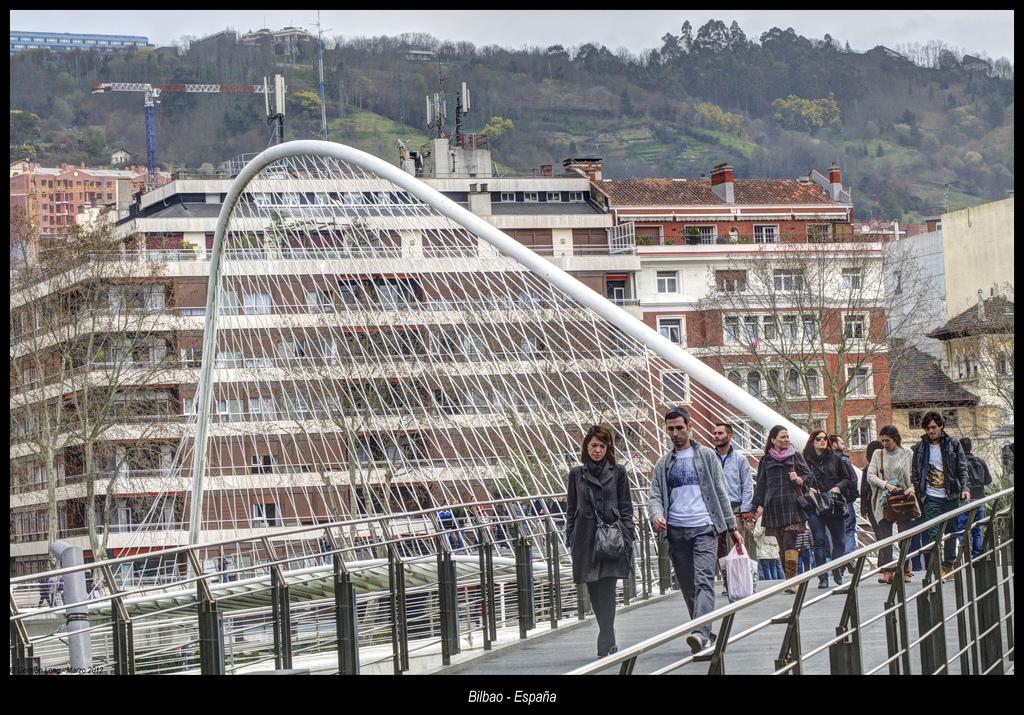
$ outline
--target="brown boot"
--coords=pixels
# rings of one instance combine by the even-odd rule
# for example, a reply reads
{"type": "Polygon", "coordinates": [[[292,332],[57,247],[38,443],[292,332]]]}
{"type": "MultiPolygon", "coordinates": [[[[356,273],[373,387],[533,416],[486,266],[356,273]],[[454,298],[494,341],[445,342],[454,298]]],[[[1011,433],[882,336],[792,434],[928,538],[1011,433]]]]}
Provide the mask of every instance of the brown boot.
{"type": "MultiPolygon", "coordinates": [[[[795,550],[785,550],[783,554],[783,568],[785,576],[787,580],[797,577],[799,556],[799,551],[795,550]]],[[[792,586],[784,590],[788,593],[795,593],[795,589],[792,586]]]]}
{"type": "Polygon", "coordinates": [[[903,579],[905,583],[910,583],[913,579],[913,573],[910,567],[909,563],[905,563],[903,574],[903,579]]]}

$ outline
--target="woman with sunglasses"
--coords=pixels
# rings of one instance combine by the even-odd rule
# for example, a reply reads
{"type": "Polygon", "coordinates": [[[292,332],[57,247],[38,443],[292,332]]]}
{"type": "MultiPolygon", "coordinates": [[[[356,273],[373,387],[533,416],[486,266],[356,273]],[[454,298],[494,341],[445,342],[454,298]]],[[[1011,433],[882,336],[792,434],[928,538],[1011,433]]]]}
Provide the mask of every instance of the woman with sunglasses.
{"type": "MultiPolygon", "coordinates": [[[[832,539],[831,560],[836,561],[845,554],[844,541],[847,512],[844,494],[849,493],[854,489],[844,462],[831,448],[828,436],[824,430],[817,429],[812,431],[802,454],[812,474],[810,486],[818,491],[822,497],[842,500],[840,508],[808,516],[808,521],[813,535],[815,566],[820,566],[826,562],[828,538],[832,539]]],[[[828,589],[828,573],[819,576],[818,589],[828,589]]],[[[842,584],[842,571],[836,568],[832,572],[836,584],[842,584]]]]}

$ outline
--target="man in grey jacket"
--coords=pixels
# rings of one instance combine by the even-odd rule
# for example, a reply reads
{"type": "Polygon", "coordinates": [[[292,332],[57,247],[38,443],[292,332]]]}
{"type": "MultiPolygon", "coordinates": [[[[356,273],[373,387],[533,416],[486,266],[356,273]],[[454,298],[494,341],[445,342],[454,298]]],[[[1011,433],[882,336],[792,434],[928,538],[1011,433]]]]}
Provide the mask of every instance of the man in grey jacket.
{"type": "MultiPolygon", "coordinates": [[[[743,554],[743,539],[739,532],[726,487],[721,464],[714,450],[697,444],[691,438],[689,413],[684,407],[671,408],[665,417],[665,427],[674,449],[660,458],[656,464],[650,490],[649,507],[652,524],[660,539],[668,541],[670,555],[691,619],[696,619],[714,610],[714,580],[718,534],[726,531],[743,554]]],[[[715,641],[709,624],[690,634],[686,640],[693,653],[699,653],[715,641]]]]}

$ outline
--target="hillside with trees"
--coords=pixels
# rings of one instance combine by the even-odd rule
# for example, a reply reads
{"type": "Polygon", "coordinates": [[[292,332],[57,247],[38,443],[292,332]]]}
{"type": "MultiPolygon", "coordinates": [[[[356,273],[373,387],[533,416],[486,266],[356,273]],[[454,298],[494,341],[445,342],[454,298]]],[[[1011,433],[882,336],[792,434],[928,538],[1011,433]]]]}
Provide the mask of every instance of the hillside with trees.
{"type": "MultiPolygon", "coordinates": [[[[736,177],[793,177],[840,162],[846,186],[852,187],[858,217],[915,219],[943,210],[1003,198],[1013,187],[1013,63],[971,56],[938,42],[858,53],[828,35],[819,41],[777,27],[750,39],[738,25],[711,21],[695,30],[688,24],[663,36],[661,46],[635,54],[594,44],[517,49],[447,42],[425,35],[339,39],[325,53],[325,80],[331,140],[352,144],[396,163],[395,138],[415,146],[427,136],[424,97],[443,83],[453,124],[455,91],[464,80],[474,93],[472,111],[466,118],[466,131],[489,130],[494,158],[510,171],[526,172],[574,154],[603,156],[606,177],[700,176],[721,160],[733,163],[736,177]],[[412,60],[409,50],[433,51],[434,61],[412,60]]],[[[31,156],[45,163],[68,162],[107,163],[110,151],[123,146],[142,164],[146,155],[141,94],[90,94],[93,81],[262,83],[263,75],[284,74],[290,88],[306,91],[289,95],[285,138],[319,138],[319,108],[314,53],[284,58],[267,46],[243,46],[225,38],[192,43],[184,54],[165,48],[124,55],[20,53],[11,57],[11,157],[31,156]]],[[[259,96],[165,94],[157,111],[158,158],[164,168],[207,169],[238,154],[263,150],[271,139],[259,96]]]]}

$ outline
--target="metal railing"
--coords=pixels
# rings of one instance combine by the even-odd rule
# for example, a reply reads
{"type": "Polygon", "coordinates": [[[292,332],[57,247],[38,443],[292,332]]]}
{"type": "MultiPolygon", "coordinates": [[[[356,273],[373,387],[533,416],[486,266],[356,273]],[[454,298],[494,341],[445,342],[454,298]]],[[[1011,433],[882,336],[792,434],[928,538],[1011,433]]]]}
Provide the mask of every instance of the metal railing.
{"type": "Polygon", "coordinates": [[[705,626],[720,622],[718,640],[705,651],[679,659],[655,670],[653,674],[666,674],[695,662],[709,662],[707,674],[725,674],[728,650],[740,642],[776,625],[786,626],[772,674],[803,674],[813,659],[827,654],[831,674],[910,674],[913,670],[911,654],[916,648],[918,672],[926,674],[952,673],[956,664],[961,674],[1000,674],[1012,671],[1014,658],[1013,599],[1014,562],[1013,487],[954,509],[891,537],[876,542],[674,628],[569,673],[576,675],[597,673],[618,666],[620,674],[633,674],[639,659],[705,626]],[[835,636],[812,648],[801,640],[801,618],[811,606],[843,596],[843,608],[835,610],[835,636]],[[796,591],[791,607],[738,633],[731,633],[738,615],[792,588],[796,591]],[[881,613],[862,617],[859,597],[870,577],[881,572],[883,567],[895,569],[881,613]],[[811,581],[851,564],[854,568],[852,581],[808,600],[806,592],[811,581]],[[872,623],[884,623],[887,658],[876,664],[864,664],[865,635],[872,623]],[[910,595],[902,575],[905,563],[919,552],[929,560],[920,590],[910,595]],[[956,539],[960,542],[953,571],[946,573],[941,567],[944,540],[956,539]],[[899,546],[898,557],[871,570],[867,559],[885,547],[899,546]],[[943,582],[952,578],[956,608],[950,615],[943,606],[943,582]],[[983,551],[973,556],[970,533],[976,525],[984,528],[983,551]],[[912,554],[910,547],[913,537],[923,535],[937,527],[935,539],[912,554]],[[947,626],[955,619],[957,651],[947,656],[947,626]],[[974,516],[979,506],[992,507],[1004,499],[1009,502],[975,523],[974,516]],[[913,638],[909,625],[911,604],[916,607],[917,637],[913,638]],[[962,514],[968,515],[962,531],[946,533],[962,514]]]}

